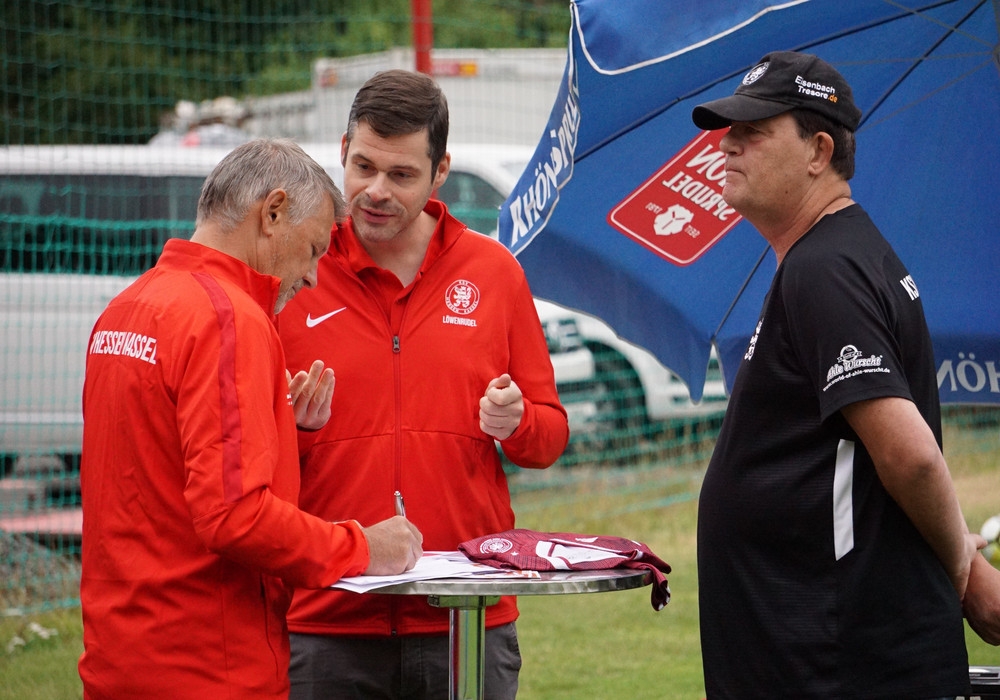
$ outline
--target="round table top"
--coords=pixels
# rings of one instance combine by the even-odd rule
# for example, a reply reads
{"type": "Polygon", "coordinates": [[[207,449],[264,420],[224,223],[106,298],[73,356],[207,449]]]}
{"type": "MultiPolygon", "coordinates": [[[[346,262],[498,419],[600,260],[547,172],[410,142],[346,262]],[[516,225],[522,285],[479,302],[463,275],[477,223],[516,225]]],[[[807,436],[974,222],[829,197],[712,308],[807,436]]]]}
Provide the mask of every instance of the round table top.
{"type": "Polygon", "coordinates": [[[651,584],[652,576],[649,571],[640,569],[602,569],[585,571],[539,572],[539,578],[516,577],[504,578],[481,577],[441,578],[405,582],[372,589],[371,593],[406,595],[459,596],[546,595],[603,592],[638,588],[651,584]]]}

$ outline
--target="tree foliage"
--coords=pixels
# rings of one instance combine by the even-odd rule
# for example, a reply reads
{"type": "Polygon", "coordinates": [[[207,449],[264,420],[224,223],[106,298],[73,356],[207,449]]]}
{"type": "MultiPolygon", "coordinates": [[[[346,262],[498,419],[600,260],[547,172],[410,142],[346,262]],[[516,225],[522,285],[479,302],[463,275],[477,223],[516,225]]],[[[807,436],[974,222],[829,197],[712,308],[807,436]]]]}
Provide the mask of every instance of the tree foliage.
{"type": "MultiPolygon", "coordinates": [[[[4,46],[0,98],[0,134],[5,144],[36,143],[144,143],[157,132],[161,119],[180,99],[197,102],[223,95],[242,97],[300,90],[309,87],[312,63],[319,57],[341,57],[375,52],[412,44],[410,0],[155,0],[92,0],[74,3],[56,3],[49,0],[14,0],[3,3],[1,32],[4,46]]],[[[434,46],[443,48],[564,47],[569,24],[565,0],[436,0],[433,6],[434,46]]]]}

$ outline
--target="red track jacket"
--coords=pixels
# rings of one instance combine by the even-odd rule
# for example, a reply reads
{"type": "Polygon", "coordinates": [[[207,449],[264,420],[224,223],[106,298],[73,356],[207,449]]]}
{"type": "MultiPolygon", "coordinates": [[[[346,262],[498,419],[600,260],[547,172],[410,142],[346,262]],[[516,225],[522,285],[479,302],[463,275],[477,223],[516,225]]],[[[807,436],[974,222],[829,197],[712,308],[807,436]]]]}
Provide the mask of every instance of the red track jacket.
{"type": "MultiPolygon", "coordinates": [[[[433,199],[424,209],[440,221],[415,281],[405,290],[393,274],[376,267],[347,224],[334,232],[329,253],[320,261],[318,288],[301,292],[280,315],[279,329],[291,370],[306,369],[317,356],[334,369],[336,378],[332,418],[320,432],[299,434],[302,453],[302,508],[326,519],[355,518],[367,526],[394,514],[393,490],[403,492],[407,517],[424,533],[424,550],[455,550],[461,541],[514,527],[507,482],[494,440],[479,429],[479,402],[490,380],[507,371],[524,393],[525,412],[518,430],[501,444],[510,461],[523,467],[543,468],[553,464],[566,446],[569,434],[565,411],[559,402],[545,338],[523,270],[502,244],[466,228],[433,199]]],[[[289,629],[301,633],[381,636],[447,632],[449,611],[430,607],[424,597],[297,590],[289,616],[289,629]]],[[[509,597],[487,611],[487,625],[493,627],[517,619],[515,600],[509,597]]]]}
{"type": "Polygon", "coordinates": [[[368,565],[367,543],[357,523],[331,524],[297,509],[299,478],[294,420],[285,375],[285,361],[271,316],[279,280],[256,273],[242,262],[210,248],[186,241],[169,240],[157,265],[117,297],[97,321],[89,344],[83,406],[85,423],[81,475],[84,517],[81,590],[85,650],[79,665],[87,698],[247,698],[288,696],[288,641],[284,617],[292,586],[326,587],[342,576],[360,574],[368,565]]]}

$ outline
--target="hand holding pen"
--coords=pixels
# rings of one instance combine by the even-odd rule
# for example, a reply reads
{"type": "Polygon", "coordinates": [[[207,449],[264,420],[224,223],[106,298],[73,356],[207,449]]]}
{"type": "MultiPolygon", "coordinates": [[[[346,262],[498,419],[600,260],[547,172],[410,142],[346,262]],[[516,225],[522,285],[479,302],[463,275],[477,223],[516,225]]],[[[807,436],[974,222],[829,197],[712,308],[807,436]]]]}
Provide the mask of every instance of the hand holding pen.
{"type": "Polygon", "coordinates": [[[394,504],[396,516],[376,524],[363,530],[369,546],[369,565],[365,573],[369,575],[393,575],[411,569],[422,554],[422,546],[423,536],[411,522],[405,519],[405,505],[401,494],[398,490],[394,492],[394,504]]]}

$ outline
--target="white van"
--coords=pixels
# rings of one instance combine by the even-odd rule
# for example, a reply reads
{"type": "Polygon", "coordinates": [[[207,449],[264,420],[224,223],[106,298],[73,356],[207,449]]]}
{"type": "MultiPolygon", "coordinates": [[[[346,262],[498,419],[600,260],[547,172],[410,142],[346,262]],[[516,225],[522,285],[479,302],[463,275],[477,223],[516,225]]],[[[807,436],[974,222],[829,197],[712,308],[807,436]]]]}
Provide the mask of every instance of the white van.
{"type": "MultiPolygon", "coordinates": [[[[71,462],[83,442],[81,400],[87,338],[94,323],[111,298],[154,264],[166,239],[191,236],[201,182],[230,149],[141,146],[14,146],[0,149],[0,398],[0,454],[9,462],[21,455],[51,454],[71,462]]],[[[573,319],[561,315],[541,314],[559,388],[579,386],[594,378],[595,364],[591,354],[583,345],[573,319]]],[[[339,184],[342,180],[339,144],[304,146],[339,184]]],[[[581,426],[594,413],[593,406],[582,403],[571,406],[571,425],[581,426]]],[[[456,158],[455,180],[463,181],[462,158],[456,158]]]]}

